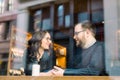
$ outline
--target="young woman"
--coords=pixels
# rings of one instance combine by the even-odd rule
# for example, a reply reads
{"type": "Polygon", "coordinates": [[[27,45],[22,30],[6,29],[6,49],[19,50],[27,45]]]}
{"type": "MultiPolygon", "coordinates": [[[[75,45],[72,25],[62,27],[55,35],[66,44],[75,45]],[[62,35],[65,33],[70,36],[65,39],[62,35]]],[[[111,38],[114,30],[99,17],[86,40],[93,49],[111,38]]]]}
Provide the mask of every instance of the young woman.
{"type": "Polygon", "coordinates": [[[53,68],[54,64],[53,59],[53,54],[49,52],[52,50],[50,50],[52,43],[50,33],[46,31],[38,31],[34,33],[31,40],[29,42],[30,46],[29,51],[30,55],[28,55],[28,62],[33,64],[34,63],[38,62],[36,63],[40,64],[40,72],[46,72],[53,68]]]}

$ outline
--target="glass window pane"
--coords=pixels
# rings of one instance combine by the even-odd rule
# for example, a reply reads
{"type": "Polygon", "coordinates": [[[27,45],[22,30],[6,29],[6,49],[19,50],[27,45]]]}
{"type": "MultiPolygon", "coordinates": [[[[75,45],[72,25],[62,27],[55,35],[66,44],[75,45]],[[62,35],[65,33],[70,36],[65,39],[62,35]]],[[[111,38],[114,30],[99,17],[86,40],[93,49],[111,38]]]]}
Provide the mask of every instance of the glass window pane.
{"type": "Polygon", "coordinates": [[[43,21],[42,30],[47,30],[52,29],[52,27],[50,23],[50,19],[48,18],[49,19],[44,19],[43,21]]]}
{"type": "Polygon", "coordinates": [[[97,10],[99,11],[93,11],[92,14],[92,21],[95,23],[104,21],[103,20],[103,11],[97,10]]]}
{"type": "Polygon", "coordinates": [[[62,16],[58,18],[58,26],[63,26],[63,16],[62,16]]]}
{"type": "Polygon", "coordinates": [[[9,10],[13,10],[14,6],[13,3],[14,5],[14,0],[9,0],[9,7],[8,5],[9,10]]]}
{"type": "Polygon", "coordinates": [[[88,13],[86,12],[81,12],[83,13],[79,13],[78,16],[78,22],[85,21],[83,20],[88,20],[88,13]]]}
{"type": "Polygon", "coordinates": [[[70,25],[70,15],[66,15],[65,18],[65,27],[69,27],[70,25]]]}
{"type": "Polygon", "coordinates": [[[41,29],[42,21],[41,23],[42,16],[42,12],[43,11],[39,10],[35,12],[34,17],[34,30],[36,31],[41,29]]]}
{"type": "Polygon", "coordinates": [[[2,9],[2,4],[3,0],[0,0],[0,13],[2,9]]]}
{"type": "Polygon", "coordinates": [[[0,38],[1,42],[3,40],[5,40],[5,36],[6,32],[5,33],[6,29],[6,24],[4,23],[0,23],[0,38]]]}
{"type": "Polygon", "coordinates": [[[0,0],[0,13],[3,13],[4,11],[4,0],[0,0]]]}
{"type": "Polygon", "coordinates": [[[63,5],[60,5],[58,8],[58,16],[63,16],[64,9],[63,5]]]}
{"type": "Polygon", "coordinates": [[[58,26],[63,26],[63,22],[64,18],[63,20],[64,10],[64,6],[63,5],[59,5],[58,10],[58,26]]]}

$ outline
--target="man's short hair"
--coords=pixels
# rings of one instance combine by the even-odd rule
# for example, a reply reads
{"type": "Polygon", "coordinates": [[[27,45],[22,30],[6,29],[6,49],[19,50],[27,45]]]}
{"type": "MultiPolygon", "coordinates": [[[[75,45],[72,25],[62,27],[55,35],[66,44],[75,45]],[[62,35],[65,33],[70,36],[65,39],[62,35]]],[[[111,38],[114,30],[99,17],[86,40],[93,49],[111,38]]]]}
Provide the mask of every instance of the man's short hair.
{"type": "Polygon", "coordinates": [[[82,28],[85,29],[89,29],[92,33],[94,37],[96,34],[96,26],[91,22],[87,20],[85,21],[84,21],[80,23],[82,28]]]}

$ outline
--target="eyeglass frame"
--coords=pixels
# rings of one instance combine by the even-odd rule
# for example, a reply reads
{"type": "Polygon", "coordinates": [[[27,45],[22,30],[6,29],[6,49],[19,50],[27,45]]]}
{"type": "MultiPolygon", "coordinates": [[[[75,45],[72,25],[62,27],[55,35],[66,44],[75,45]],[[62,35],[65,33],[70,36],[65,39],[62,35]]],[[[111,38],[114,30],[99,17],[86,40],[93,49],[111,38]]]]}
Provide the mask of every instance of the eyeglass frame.
{"type": "Polygon", "coordinates": [[[80,33],[85,31],[86,30],[81,30],[83,31],[74,32],[74,35],[78,35],[80,33]]]}
{"type": "Polygon", "coordinates": [[[52,39],[47,37],[42,38],[48,41],[52,41],[52,39]]]}

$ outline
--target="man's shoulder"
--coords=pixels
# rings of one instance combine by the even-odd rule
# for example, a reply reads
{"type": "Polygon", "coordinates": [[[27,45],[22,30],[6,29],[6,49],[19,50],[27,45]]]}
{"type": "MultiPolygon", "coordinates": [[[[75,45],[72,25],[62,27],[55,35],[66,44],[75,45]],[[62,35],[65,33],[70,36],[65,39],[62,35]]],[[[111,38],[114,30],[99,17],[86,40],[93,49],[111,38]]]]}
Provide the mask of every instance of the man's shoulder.
{"type": "Polygon", "coordinates": [[[104,42],[100,41],[96,41],[96,44],[99,45],[104,45],[104,42]]]}
{"type": "Polygon", "coordinates": [[[100,41],[97,41],[95,46],[100,48],[103,49],[104,49],[105,45],[104,47],[104,42],[100,41]]]}

